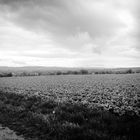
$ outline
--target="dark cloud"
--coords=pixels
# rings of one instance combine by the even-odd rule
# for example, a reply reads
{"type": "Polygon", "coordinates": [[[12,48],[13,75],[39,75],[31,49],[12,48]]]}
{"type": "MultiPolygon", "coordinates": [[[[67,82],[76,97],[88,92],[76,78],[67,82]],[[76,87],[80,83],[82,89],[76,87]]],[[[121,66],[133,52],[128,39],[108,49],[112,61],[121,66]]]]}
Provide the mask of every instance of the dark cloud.
{"type": "Polygon", "coordinates": [[[130,10],[133,17],[134,23],[134,29],[131,33],[130,35],[135,45],[132,47],[135,47],[139,52],[140,50],[140,1],[138,0],[134,0],[134,2],[132,6],[129,10],[130,10]]]}
{"type": "Polygon", "coordinates": [[[140,51],[140,1],[138,1],[136,13],[136,20],[137,24],[136,33],[137,43],[137,47],[140,51]]]}
{"type": "MultiPolygon", "coordinates": [[[[96,39],[100,38],[101,39],[105,37],[109,39],[111,37],[116,34],[116,31],[120,28],[124,26],[121,22],[117,17],[117,12],[110,5],[110,4],[105,3],[104,0],[96,1],[98,0],[87,0],[86,2],[83,0],[73,0],[69,1],[65,0],[13,0],[2,0],[0,1],[1,9],[5,12],[3,15],[19,26],[20,26],[29,30],[37,32],[50,34],[50,35],[56,44],[62,46],[70,48],[78,48],[84,46],[86,42],[81,41],[84,38],[78,38],[80,41],[76,41],[77,37],[77,35],[81,34],[88,33],[90,42],[88,43],[92,43],[94,44],[96,39]],[[69,43],[71,38],[73,38],[73,43],[69,43]],[[75,36],[75,40],[74,42],[74,38],[75,36]]],[[[100,46],[99,43],[98,46],[100,46]]]]}
{"type": "MultiPolygon", "coordinates": [[[[29,59],[37,59],[45,63],[46,59],[50,65],[50,60],[58,62],[57,58],[62,60],[65,64],[64,59],[67,58],[76,65],[80,62],[81,65],[85,65],[89,62],[89,66],[93,61],[97,65],[109,63],[113,65],[121,63],[121,65],[126,64],[125,57],[128,61],[128,65],[135,61],[133,60],[129,64],[129,58],[139,58],[140,48],[140,27],[139,29],[140,21],[140,1],[138,0],[92,0],[0,0],[0,40],[1,58],[5,57],[10,60],[11,57],[15,60],[21,57],[22,62],[29,59]],[[81,61],[74,62],[74,58],[79,58],[81,61]],[[10,53],[6,52],[2,53],[6,50],[13,51],[10,53]],[[11,56],[9,56],[9,54],[14,54],[11,56]]],[[[30,60],[30,63],[34,63],[37,61],[30,60]]],[[[18,64],[14,62],[12,63],[18,64]]]]}

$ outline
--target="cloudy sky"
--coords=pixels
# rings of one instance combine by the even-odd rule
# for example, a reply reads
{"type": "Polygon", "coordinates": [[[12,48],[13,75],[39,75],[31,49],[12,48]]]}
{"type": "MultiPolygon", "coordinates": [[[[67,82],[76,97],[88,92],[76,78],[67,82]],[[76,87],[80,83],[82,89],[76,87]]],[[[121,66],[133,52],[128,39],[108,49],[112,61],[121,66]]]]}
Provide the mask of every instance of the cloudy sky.
{"type": "Polygon", "coordinates": [[[52,66],[75,67],[131,67],[140,66],[140,30],[139,26],[140,24],[140,0],[0,0],[0,66],[52,66]]]}

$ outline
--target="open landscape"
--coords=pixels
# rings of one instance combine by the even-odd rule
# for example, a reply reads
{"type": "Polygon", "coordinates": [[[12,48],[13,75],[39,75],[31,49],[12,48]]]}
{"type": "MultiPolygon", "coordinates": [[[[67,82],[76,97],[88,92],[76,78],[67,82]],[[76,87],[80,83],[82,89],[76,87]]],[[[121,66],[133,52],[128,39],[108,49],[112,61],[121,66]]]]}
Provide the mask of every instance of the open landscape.
{"type": "Polygon", "coordinates": [[[140,140],[140,0],[0,0],[0,140],[140,140]]]}
{"type": "Polygon", "coordinates": [[[136,139],[140,136],[139,132],[140,126],[140,74],[101,74],[97,75],[63,75],[41,76],[19,77],[6,77],[0,78],[0,123],[4,126],[6,126],[15,131],[16,133],[25,137],[25,139],[50,140],[59,139],[63,140],[84,139],[82,140],[91,139],[100,139],[127,140],[136,139]]]}

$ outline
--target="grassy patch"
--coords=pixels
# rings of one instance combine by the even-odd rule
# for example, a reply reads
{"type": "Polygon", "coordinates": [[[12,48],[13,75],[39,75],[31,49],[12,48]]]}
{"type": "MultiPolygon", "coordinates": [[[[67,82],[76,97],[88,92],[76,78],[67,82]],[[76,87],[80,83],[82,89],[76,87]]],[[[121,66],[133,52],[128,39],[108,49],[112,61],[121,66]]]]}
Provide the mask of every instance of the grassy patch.
{"type": "Polygon", "coordinates": [[[28,97],[17,94],[11,93],[4,93],[0,92],[0,123],[12,129],[28,138],[36,139],[41,140],[39,139],[46,140],[74,140],[78,139],[85,140],[98,140],[102,139],[106,140],[110,139],[117,140],[121,140],[136,139],[140,136],[139,132],[140,128],[140,118],[135,115],[131,115],[129,112],[121,116],[102,109],[96,108],[91,109],[81,103],[75,103],[65,102],[61,103],[48,99],[45,100],[35,96],[28,97]]]}

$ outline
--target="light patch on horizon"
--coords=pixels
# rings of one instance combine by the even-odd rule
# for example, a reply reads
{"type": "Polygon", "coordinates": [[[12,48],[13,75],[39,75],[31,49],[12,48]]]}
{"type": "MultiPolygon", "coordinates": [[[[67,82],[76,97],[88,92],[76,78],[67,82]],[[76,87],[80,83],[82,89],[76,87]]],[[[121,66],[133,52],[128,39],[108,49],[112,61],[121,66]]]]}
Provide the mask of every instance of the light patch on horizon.
{"type": "Polygon", "coordinates": [[[118,1],[110,0],[71,0],[72,1],[64,0],[23,0],[0,0],[0,66],[46,66],[79,67],[133,67],[140,66],[140,40],[139,42],[140,32],[139,26],[140,20],[139,12],[140,6],[140,2],[137,0],[117,0],[118,1]]]}

